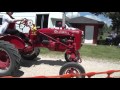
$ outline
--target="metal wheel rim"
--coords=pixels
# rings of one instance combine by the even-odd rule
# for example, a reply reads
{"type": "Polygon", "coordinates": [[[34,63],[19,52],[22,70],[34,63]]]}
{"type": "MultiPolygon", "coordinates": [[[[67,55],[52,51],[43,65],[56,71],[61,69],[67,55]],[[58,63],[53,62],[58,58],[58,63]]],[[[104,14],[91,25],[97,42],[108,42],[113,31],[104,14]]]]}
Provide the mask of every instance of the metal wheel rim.
{"type": "Polygon", "coordinates": [[[1,63],[0,68],[0,72],[2,73],[7,71],[8,69],[9,71],[10,65],[10,60],[11,62],[10,57],[6,50],[5,50],[1,48],[0,49],[0,65],[1,63]]]}
{"type": "MultiPolygon", "coordinates": [[[[81,72],[79,71],[80,70],[74,67],[69,67],[71,68],[67,68],[63,73],[64,74],[81,74],[81,72]]],[[[81,78],[81,76],[77,77],[72,77],[75,78],[81,78]]]]}

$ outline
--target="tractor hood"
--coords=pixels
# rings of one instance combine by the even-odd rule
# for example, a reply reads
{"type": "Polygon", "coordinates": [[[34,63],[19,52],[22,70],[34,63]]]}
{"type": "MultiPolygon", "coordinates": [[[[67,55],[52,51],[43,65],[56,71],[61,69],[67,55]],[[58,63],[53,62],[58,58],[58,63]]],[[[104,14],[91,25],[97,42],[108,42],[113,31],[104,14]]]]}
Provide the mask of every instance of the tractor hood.
{"type": "Polygon", "coordinates": [[[55,35],[68,35],[73,36],[77,34],[82,35],[82,31],[78,29],[73,29],[75,30],[69,29],[63,29],[49,28],[45,28],[41,29],[38,29],[39,34],[40,33],[43,33],[48,35],[52,35],[50,34],[55,35]]]}
{"type": "Polygon", "coordinates": [[[43,28],[45,29],[40,29],[36,32],[39,34],[45,34],[52,37],[74,37],[74,41],[76,44],[76,48],[77,50],[80,49],[81,45],[82,37],[82,30],[76,29],[77,30],[66,29],[62,29],[48,28],[43,28]]]}

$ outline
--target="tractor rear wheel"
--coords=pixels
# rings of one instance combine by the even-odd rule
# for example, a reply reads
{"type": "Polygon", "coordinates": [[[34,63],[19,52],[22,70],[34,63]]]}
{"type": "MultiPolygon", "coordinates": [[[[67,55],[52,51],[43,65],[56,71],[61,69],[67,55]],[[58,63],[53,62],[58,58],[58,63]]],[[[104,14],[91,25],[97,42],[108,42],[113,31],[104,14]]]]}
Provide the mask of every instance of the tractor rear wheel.
{"type": "Polygon", "coordinates": [[[13,44],[11,44],[8,42],[4,41],[0,41],[0,76],[5,76],[12,75],[14,71],[20,67],[20,63],[21,57],[18,51],[13,44]]]}
{"type": "Polygon", "coordinates": [[[28,54],[22,54],[21,52],[21,57],[26,60],[34,60],[36,57],[37,59],[37,57],[40,53],[40,49],[38,47],[34,48],[34,50],[32,53],[28,54]]]}

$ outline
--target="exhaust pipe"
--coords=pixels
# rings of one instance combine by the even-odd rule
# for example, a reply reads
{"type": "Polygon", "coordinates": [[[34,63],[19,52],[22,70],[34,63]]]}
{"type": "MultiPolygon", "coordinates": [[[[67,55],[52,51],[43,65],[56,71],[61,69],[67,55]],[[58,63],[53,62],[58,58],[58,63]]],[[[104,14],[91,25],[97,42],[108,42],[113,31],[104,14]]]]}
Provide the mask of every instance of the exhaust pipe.
{"type": "Polygon", "coordinates": [[[63,15],[62,19],[63,17],[62,22],[62,28],[65,29],[65,20],[66,16],[64,11],[63,13],[63,15]]]}

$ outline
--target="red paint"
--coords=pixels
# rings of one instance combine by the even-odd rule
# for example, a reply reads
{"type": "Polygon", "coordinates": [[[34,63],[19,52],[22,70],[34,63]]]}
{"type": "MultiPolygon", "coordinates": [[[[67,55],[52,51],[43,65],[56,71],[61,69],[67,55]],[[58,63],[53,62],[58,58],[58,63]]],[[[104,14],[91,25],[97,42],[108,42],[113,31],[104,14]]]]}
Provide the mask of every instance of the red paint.
{"type": "MultiPolygon", "coordinates": [[[[32,46],[25,47],[25,42],[23,40],[16,36],[8,35],[1,37],[0,36],[0,40],[4,40],[9,42],[15,45],[16,48],[22,53],[31,53],[33,50],[33,48],[38,47],[44,47],[50,49],[48,50],[56,51],[65,52],[69,51],[72,53],[69,53],[74,61],[75,59],[76,58],[72,56],[76,54],[74,53],[79,50],[81,47],[81,41],[82,35],[82,31],[78,29],[79,30],[73,30],[63,29],[47,28],[35,30],[33,30],[30,28],[29,32],[30,33],[25,35],[28,36],[32,42],[32,46]]],[[[24,26],[25,24],[28,28],[27,21],[27,19],[24,23],[24,26]]]]}
{"type": "Polygon", "coordinates": [[[94,33],[93,40],[93,44],[96,44],[97,42],[98,35],[98,31],[99,29],[97,25],[95,26],[94,27],[94,33]]]}
{"type": "Polygon", "coordinates": [[[25,42],[20,38],[16,36],[10,35],[5,35],[4,37],[0,37],[0,40],[2,40],[10,42],[10,43],[14,44],[17,49],[21,49],[25,48],[25,42]]]}
{"type": "Polygon", "coordinates": [[[24,54],[28,54],[32,53],[34,49],[33,48],[32,46],[27,46],[29,47],[25,47],[22,51],[24,54]]]}
{"type": "MultiPolygon", "coordinates": [[[[68,39],[66,43],[68,44],[67,45],[63,43],[62,44],[59,40],[61,39],[57,37],[62,37],[60,38],[68,37],[72,37],[70,36],[74,37],[74,39],[73,43],[77,43],[75,46],[76,50],[80,49],[81,45],[81,38],[82,32],[79,30],[69,30],[55,29],[46,28],[44,29],[39,29],[37,32],[37,34],[40,34],[45,36],[49,38],[47,39],[49,39],[51,45],[49,45],[48,46],[48,47],[51,51],[53,49],[55,51],[64,51],[68,48],[70,47],[68,46],[69,44],[68,45],[69,41],[68,39]],[[51,47],[52,44],[53,47],[55,46],[57,48],[52,48],[51,47]],[[54,41],[56,42],[53,42],[54,41]]],[[[44,47],[44,45],[39,45],[42,46],[44,47]]]]}
{"type": "Polygon", "coordinates": [[[0,69],[4,69],[3,70],[7,68],[5,67],[9,67],[10,63],[10,59],[6,52],[7,51],[5,51],[1,49],[0,52],[0,69]]]}

